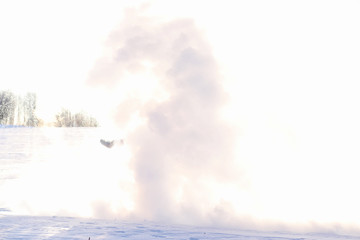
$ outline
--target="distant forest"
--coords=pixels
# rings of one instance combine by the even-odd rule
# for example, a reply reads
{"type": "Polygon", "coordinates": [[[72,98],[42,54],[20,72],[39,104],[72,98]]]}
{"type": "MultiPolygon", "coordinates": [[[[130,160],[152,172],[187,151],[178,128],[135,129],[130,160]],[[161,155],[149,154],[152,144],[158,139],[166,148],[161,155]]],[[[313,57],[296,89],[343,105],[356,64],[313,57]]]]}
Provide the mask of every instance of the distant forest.
{"type": "MultiPolygon", "coordinates": [[[[37,98],[36,93],[27,93],[24,95],[17,95],[9,91],[0,91],[0,125],[10,125],[21,126],[36,127],[44,125],[44,122],[36,116],[37,98]]],[[[98,127],[98,123],[96,119],[83,112],[73,114],[68,109],[62,109],[55,117],[56,121],[52,125],[56,127],[98,127]]]]}
{"type": "Polygon", "coordinates": [[[98,127],[98,123],[96,119],[83,112],[73,114],[67,109],[63,109],[56,116],[55,128],[56,127],[98,127]]]}

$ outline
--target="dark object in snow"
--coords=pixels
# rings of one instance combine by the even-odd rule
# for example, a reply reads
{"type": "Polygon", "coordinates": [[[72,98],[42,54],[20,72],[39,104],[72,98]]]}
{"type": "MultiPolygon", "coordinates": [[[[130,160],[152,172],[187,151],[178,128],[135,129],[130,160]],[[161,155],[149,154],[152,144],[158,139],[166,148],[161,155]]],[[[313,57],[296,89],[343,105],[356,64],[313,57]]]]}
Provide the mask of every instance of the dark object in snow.
{"type": "Polygon", "coordinates": [[[113,141],[106,141],[102,139],[101,138],[100,143],[109,148],[113,147],[114,143],[114,139],[113,141]]]}
{"type": "Polygon", "coordinates": [[[100,143],[103,145],[109,148],[111,148],[115,145],[120,145],[118,146],[124,145],[124,140],[122,139],[117,140],[107,141],[103,139],[102,140],[101,138],[100,143]]]}

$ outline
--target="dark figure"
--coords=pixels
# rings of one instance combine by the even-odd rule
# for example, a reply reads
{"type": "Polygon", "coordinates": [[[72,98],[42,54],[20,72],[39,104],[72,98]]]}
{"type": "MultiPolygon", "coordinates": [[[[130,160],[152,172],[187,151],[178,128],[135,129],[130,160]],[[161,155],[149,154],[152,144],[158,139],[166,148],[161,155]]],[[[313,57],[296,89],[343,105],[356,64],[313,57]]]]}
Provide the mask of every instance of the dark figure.
{"type": "Polygon", "coordinates": [[[101,138],[100,143],[109,148],[113,147],[114,143],[114,141],[106,141],[102,139],[101,138]]]}

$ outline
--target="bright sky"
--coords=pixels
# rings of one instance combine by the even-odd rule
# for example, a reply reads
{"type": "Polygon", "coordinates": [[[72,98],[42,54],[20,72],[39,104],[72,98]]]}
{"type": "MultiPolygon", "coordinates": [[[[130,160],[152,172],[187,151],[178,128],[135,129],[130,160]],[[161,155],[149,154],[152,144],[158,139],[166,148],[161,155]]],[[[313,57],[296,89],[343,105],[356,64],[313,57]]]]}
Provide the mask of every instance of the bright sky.
{"type": "MultiPolygon", "coordinates": [[[[262,109],[258,112],[270,111],[275,115],[287,118],[293,116],[307,118],[301,111],[305,111],[310,114],[317,114],[317,108],[322,104],[341,110],[343,104],[357,104],[349,98],[356,97],[356,79],[358,75],[354,69],[359,60],[357,56],[359,49],[357,44],[359,36],[355,30],[359,19],[356,13],[359,7],[357,1],[304,1],[300,2],[276,1],[269,3],[265,1],[225,1],[221,3],[211,3],[200,1],[182,1],[177,3],[168,1],[154,1],[148,12],[152,15],[173,18],[178,16],[194,18],[199,27],[204,30],[219,62],[223,68],[224,80],[237,92],[232,95],[236,98],[237,108],[254,113],[254,109],[262,109]],[[334,90],[339,98],[334,98],[334,90]]],[[[121,21],[124,6],[137,6],[140,1],[98,1],[87,2],[77,1],[63,1],[57,4],[46,1],[14,1],[6,3],[1,3],[0,14],[1,33],[0,60],[2,67],[0,74],[2,89],[10,89],[21,92],[34,91],[39,95],[39,114],[46,118],[61,106],[92,111],[103,109],[101,91],[89,91],[84,84],[91,69],[104,50],[104,44],[109,34],[121,21]]],[[[322,116],[332,114],[332,110],[324,107],[322,116]]]]}
{"type": "MultiPolygon", "coordinates": [[[[353,209],[360,201],[356,188],[359,178],[356,170],[359,166],[360,122],[359,106],[360,64],[360,1],[323,0],[281,1],[171,1],[151,1],[148,14],[169,19],[179,17],[190,17],[206,35],[221,68],[224,79],[224,85],[229,93],[231,101],[225,112],[226,118],[240,128],[239,157],[253,166],[264,166],[263,170],[254,170],[253,176],[258,176],[253,182],[259,198],[268,198],[268,205],[264,205],[262,214],[272,216],[276,210],[280,218],[287,219],[286,212],[291,209],[298,208],[293,217],[307,219],[300,214],[311,214],[303,210],[315,203],[305,199],[303,208],[296,206],[282,207],[284,201],[292,202],[301,194],[312,194],[319,208],[309,210],[325,221],[327,217],[347,221],[359,221],[360,209],[353,209]],[[273,193],[265,192],[266,184],[282,185],[285,177],[289,177],[289,194],[285,194],[283,202],[269,195],[282,194],[283,187],[273,188],[273,193]],[[267,166],[275,164],[292,170],[286,174],[266,171],[267,166]],[[335,208],[331,214],[325,211],[340,201],[343,209],[335,208]],[[295,158],[300,159],[295,166],[287,160],[295,158]],[[271,163],[264,162],[264,158],[271,158],[271,163]],[[321,179],[313,185],[312,179],[321,179]]],[[[2,90],[9,89],[18,92],[35,91],[38,95],[39,116],[49,120],[62,106],[77,110],[82,109],[95,115],[103,125],[111,125],[111,116],[114,104],[124,93],[140,85],[130,85],[126,88],[109,92],[103,89],[94,89],[85,85],[89,73],[98,58],[102,55],[108,35],[121,21],[125,6],[136,6],[144,1],[109,1],[100,1],[4,1],[0,2],[0,78],[2,90]]]]}

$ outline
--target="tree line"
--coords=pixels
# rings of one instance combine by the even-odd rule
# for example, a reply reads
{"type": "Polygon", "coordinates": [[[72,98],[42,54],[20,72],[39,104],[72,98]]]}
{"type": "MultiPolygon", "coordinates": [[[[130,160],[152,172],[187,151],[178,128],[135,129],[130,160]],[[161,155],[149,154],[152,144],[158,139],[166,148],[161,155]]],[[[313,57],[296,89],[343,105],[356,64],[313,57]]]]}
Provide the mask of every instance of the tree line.
{"type": "Polygon", "coordinates": [[[37,126],[39,122],[35,115],[36,103],[36,95],[33,93],[28,93],[23,96],[17,95],[9,91],[0,91],[0,125],[12,125],[33,126],[37,126]]]}
{"type": "Polygon", "coordinates": [[[70,113],[72,112],[67,109],[63,108],[56,116],[56,120],[55,125],[57,127],[98,127],[98,123],[96,119],[83,112],[75,113],[76,114],[70,113]]]}
{"type": "MultiPolygon", "coordinates": [[[[43,121],[36,116],[37,98],[36,93],[27,93],[24,95],[17,95],[9,91],[0,91],[0,125],[13,125],[20,126],[35,127],[43,125],[43,121]]],[[[98,123],[96,119],[83,112],[73,114],[68,109],[62,109],[55,117],[55,122],[53,125],[57,127],[98,127],[98,123]]]]}

